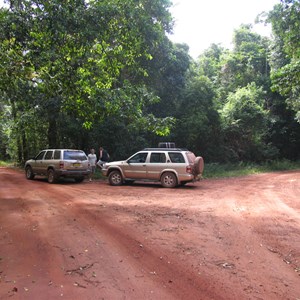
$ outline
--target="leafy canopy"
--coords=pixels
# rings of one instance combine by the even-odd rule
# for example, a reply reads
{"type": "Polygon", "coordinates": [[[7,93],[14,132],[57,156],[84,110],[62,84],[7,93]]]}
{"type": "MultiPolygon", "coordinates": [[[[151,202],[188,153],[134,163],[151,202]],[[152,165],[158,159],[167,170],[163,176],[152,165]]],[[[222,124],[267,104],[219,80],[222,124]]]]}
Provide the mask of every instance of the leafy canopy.
{"type": "Polygon", "coordinates": [[[271,76],[273,85],[273,90],[278,92],[287,98],[287,101],[291,108],[295,111],[299,123],[300,121],[300,2],[297,0],[282,0],[280,4],[276,5],[273,10],[269,13],[268,20],[272,25],[273,32],[275,37],[272,56],[276,63],[273,63],[271,76]]]}
{"type": "MultiPolygon", "coordinates": [[[[145,105],[150,102],[157,101],[157,97],[147,90],[144,79],[147,75],[147,70],[141,65],[141,59],[152,59],[151,49],[163,39],[166,32],[171,30],[171,17],[167,9],[172,4],[167,0],[141,0],[137,1],[129,0],[93,0],[89,1],[79,0],[62,1],[58,0],[32,0],[22,1],[13,0],[7,1],[10,9],[1,9],[0,21],[3,29],[1,33],[1,59],[7,64],[0,67],[0,75],[4,74],[1,80],[0,88],[11,98],[12,89],[8,89],[6,82],[15,82],[25,77],[40,96],[35,99],[34,107],[44,108],[48,113],[49,102],[56,107],[50,111],[58,114],[63,111],[77,115],[84,123],[85,127],[91,127],[94,121],[104,120],[107,115],[123,116],[130,119],[146,118],[149,122],[144,124],[162,134],[168,128],[157,126],[153,126],[151,117],[143,114],[145,105]],[[7,71],[9,67],[14,68],[14,78],[7,71]],[[17,60],[21,63],[13,67],[8,64],[17,60]]],[[[171,124],[164,121],[157,124],[171,124]]]]}

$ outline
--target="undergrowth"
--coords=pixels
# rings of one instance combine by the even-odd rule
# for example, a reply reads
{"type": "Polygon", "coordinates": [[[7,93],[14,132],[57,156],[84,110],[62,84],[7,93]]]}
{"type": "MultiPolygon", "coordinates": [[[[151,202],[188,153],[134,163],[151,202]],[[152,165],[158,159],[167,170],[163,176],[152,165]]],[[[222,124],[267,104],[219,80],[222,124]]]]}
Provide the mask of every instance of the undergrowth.
{"type": "Polygon", "coordinates": [[[235,177],[247,175],[256,174],[267,172],[279,171],[300,169],[300,161],[293,162],[288,160],[280,160],[276,161],[272,161],[261,164],[249,163],[239,162],[241,163],[226,163],[228,164],[211,163],[205,164],[205,167],[203,177],[208,178],[235,177]]]}

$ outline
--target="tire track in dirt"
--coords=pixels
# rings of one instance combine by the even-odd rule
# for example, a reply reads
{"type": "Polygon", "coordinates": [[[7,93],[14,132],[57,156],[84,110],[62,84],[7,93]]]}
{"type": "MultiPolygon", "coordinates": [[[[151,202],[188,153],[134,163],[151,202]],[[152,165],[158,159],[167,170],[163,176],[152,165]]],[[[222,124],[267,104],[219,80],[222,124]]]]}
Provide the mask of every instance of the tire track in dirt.
{"type": "Polygon", "coordinates": [[[75,184],[68,182],[50,185],[43,180],[26,181],[22,173],[0,168],[0,206],[3,213],[0,218],[0,300],[12,296],[16,299],[33,299],[38,295],[43,295],[42,299],[52,299],[60,297],[67,299],[277,299],[300,299],[299,272],[300,227],[299,220],[300,205],[298,197],[300,186],[300,172],[285,172],[248,176],[236,179],[207,180],[177,189],[164,189],[156,185],[136,184],[132,186],[112,187],[102,182],[75,184]]]}
{"type": "MultiPolygon", "coordinates": [[[[22,232],[22,238],[10,232],[10,236],[20,244],[25,244],[26,239],[31,242],[27,249],[22,248],[27,252],[38,254],[39,260],[29,257],[12,265],[15,271],[19,281],[23,279],[22,283],[24,290],[17,288],[22,297],[26,298],[26,293],[31,297],[30,292],[43,284],[45,288],[52,290],[48,296],[66,296],[73,299],[81,294],[72,292],[67,287],[71,285],[65,278],[69,277],[76,288],[87,289],[95,288],[91,299],[99,296],[99,284],[101,290],[100,294],[102,298],[109,297],[139,299],[143,297],[154,299],[161,297],[165,299],[184,298],[201,290],[200,279],[195,280],[194,276],[184,272],[164,262],[158,257],[151,253],[151,249],[146,249],[136,240],[115,225],[105,220],[103,214],[100,220],[81,206],[75,210],[72,195],[75,191],[66,186],[52,186],[46,185],[41,188],[44,183],[38,184],[28,183],[33,186],[28,191],[24,192],[22,198],[31,200],[27,202],[21,199],[17,200],[13,208],[22,207],[20,215],[23,220],[17,223],[35,224],[30,226],[35,230],[35,235],[31,236],[26,227],[11,231],[16,232],[22,232]],[[40,277],[47,277],[46,283],[33,284],[37,282],[35,278],[31,285],[26,276],[31,278],[40,277]],[[36,265],[41,271],[38,275],[31,271],[26,275],[21,271],[32,269],[36,265]],[[80,251],[74,245],[74,239],[81,247],[80,251]],[[51,263],[52,267],[48,268],[49,257],[52,257],[51,263]],[[61,234],[58,241],[55,236],[58,231],[61,234]],[[99,237],[97,243],[93,241],[95,236],[99,237]],[[40,213],[36,210],[37,205],[40,213]],[[181,291],[180,287],[184,287],[181,291]]],[[[202,287],[203,299],[213,299],[212,292],[208,292],[202,287]]],[[[14,256],[21,257],[21,253],[17,251],[14,256]]],[[[20,194],[22,190],[16,190],[16,194],[20,194]]],[[[14,286],[8,293],[14,290],[14,286]]],[[[108,215],[107,220],[112,218],[108,215]]]]}

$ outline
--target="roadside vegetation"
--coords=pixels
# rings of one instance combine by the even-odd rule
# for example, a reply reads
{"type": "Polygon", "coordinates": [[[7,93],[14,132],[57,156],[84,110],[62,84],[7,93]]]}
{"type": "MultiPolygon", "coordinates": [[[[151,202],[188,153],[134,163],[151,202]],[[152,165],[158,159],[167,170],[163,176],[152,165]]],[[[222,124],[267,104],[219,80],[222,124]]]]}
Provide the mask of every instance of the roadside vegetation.
{"type": "Polygon", "coordinates": [[[278,171],[296,170],[300,170],[300,161],[294,161],[284,160],[280,161],[274,161],[266,162],[261,164],[249,163],[230,163],[224,164],[214,163],[206,164],[203,176],[205,178],[214,178],[235,177],[256,174],[278,171]]]}
{"type": "Polygon", "coordinates": [[[12,165],[10,162],[0,161],[0,167],[8,167],[12,165]]]}

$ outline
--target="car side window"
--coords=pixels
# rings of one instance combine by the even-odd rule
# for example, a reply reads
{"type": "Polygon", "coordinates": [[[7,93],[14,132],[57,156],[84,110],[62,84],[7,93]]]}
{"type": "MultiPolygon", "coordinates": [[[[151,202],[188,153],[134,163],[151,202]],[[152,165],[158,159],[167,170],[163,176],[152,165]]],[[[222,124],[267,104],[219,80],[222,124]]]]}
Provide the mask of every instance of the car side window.
{"type": "Polygon", "coordinates": [[[170,152],[169,151],[169,156],[171,160],[172,163],[185,163],[184,157],[183,157],[182,153],[170,152]]]}
{"type": "Polygon", "coordinates": [[[36,158],[36,160],[42,160],[46,151],[41,151],[43,152],[40,152],[36,158]]]}
{"type": "Polygon", "coordinates": [[[166,163],[166,157],[165,153],[152,153],[150,159],[150,163],[166,163]]]}
{"type": "Polygon", "coordinates": [[[60,159],[61,157],[61,151],[59,150],[55,150],[54,153],[54,159],[60,159]]]}
{"type": "Polygon", "coordinates": [[[53,151],[51,150],[52,151],[47,151],[44,159],[48,160],[52,159],[53,155],[53,151]]]}
{"type": "Polygon", "coordinates": [[[146,160],[148,153],[146,152],[142,152],[144,153],[139,153],[135,155],[130,159],[129,158],[128,163],[145,163],[146,161],[146,160]]]}

